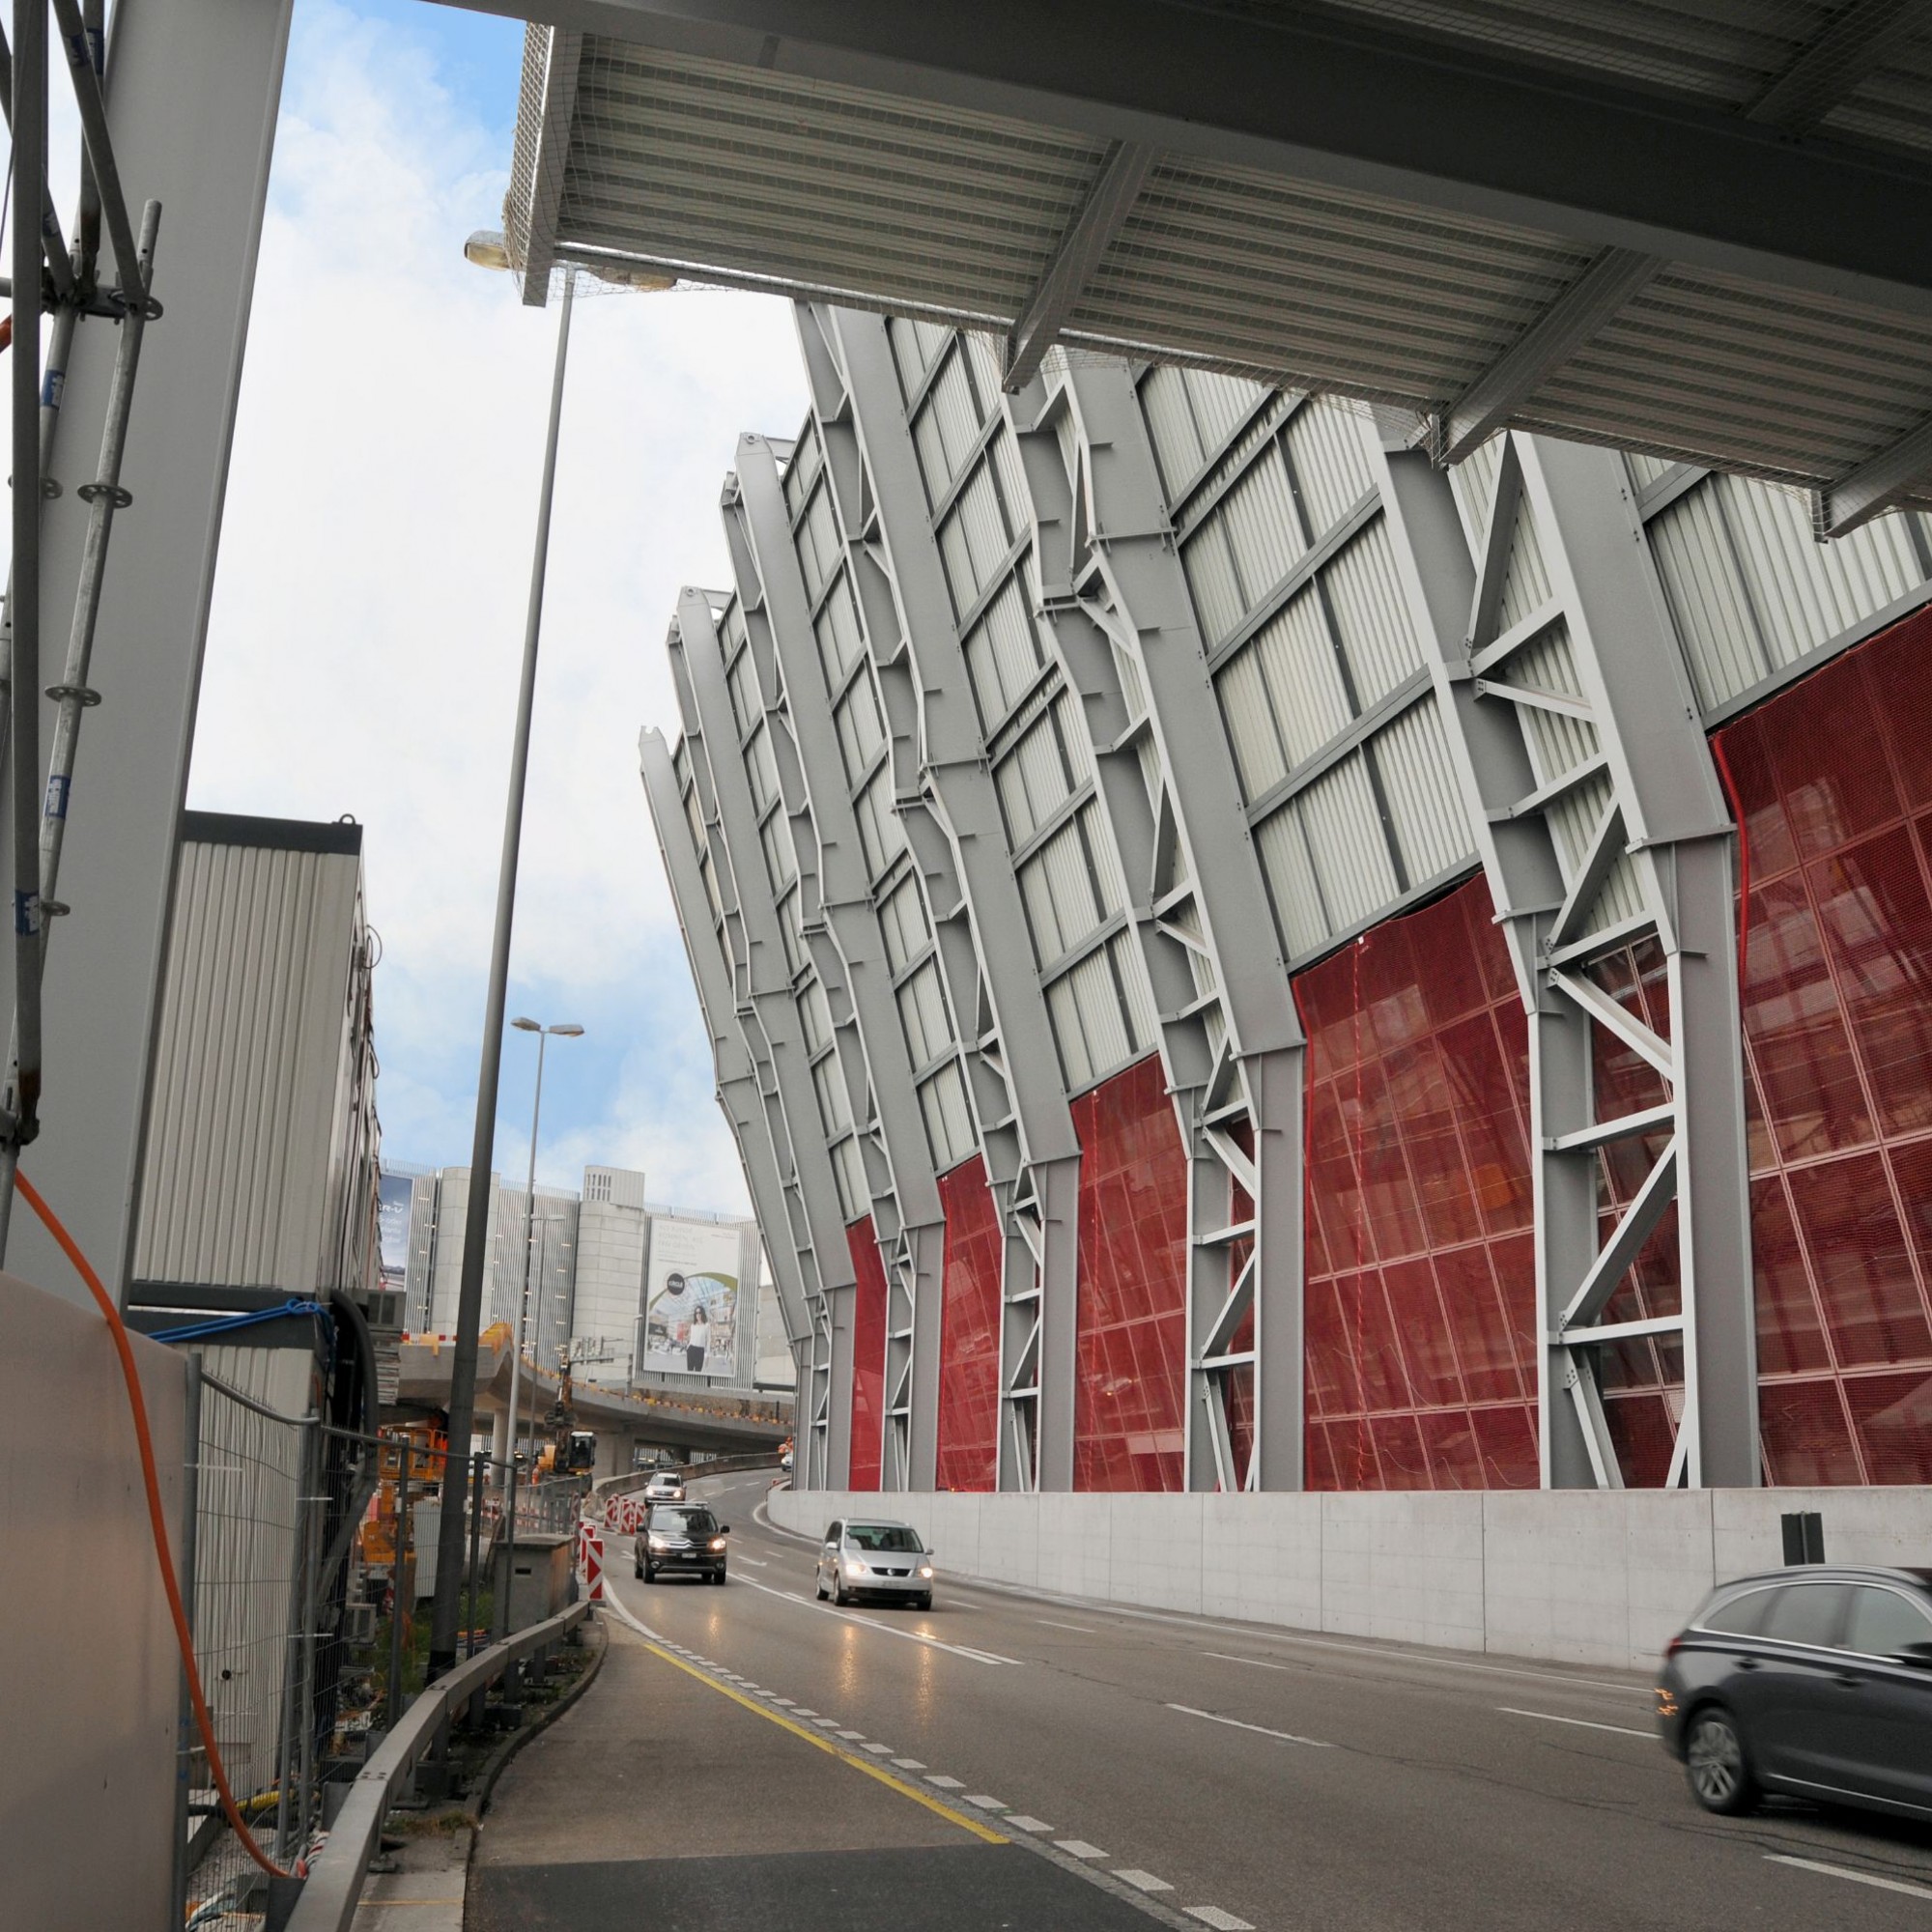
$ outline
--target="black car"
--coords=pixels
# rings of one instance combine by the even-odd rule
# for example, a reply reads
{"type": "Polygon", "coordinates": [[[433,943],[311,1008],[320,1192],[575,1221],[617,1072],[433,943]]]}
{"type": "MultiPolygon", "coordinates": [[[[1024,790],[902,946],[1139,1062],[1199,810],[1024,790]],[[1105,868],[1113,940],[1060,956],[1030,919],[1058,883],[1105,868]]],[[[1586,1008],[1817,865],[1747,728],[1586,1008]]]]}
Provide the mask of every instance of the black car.
{"type": "Polygon", "coordinates": [[[1767,1790],[1907,1815],[1932,1818],[1932,1570],[1811,1565],[1741,1578],[1718,1589],[1666,1649],[1657,1695],[1659,1724],[1666,1747],[1686,1765],[1692,1795],[1710,1811],[1735,1815],[1750,1812],[1767,1790]]]}
{"type": "Polygon", "coordinates": [[[693,1574],[722,1587],[726,1578],[726,1543],[730,1525],[720,1524],[708,1507],[681,1503],[653,1505],[635,1540],[634,1556],[635,1575],[653,1584],[661,1574],[693,1574]]]}

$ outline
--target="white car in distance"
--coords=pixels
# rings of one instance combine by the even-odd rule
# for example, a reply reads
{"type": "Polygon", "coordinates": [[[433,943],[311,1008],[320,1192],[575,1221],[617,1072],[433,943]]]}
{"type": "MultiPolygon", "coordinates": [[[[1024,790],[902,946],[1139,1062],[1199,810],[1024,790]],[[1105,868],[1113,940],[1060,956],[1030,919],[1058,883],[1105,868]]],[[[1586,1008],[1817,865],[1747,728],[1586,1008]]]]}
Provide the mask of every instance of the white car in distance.
{"type": "Polygon", "coordinates": [[[683,1475],[671,1470],[661,1470],[651,1476],[644,1492],[644,1498],[648,1503],[672,1502],[681,1503],[686,1500],[686,1489],[683,1475]]]}

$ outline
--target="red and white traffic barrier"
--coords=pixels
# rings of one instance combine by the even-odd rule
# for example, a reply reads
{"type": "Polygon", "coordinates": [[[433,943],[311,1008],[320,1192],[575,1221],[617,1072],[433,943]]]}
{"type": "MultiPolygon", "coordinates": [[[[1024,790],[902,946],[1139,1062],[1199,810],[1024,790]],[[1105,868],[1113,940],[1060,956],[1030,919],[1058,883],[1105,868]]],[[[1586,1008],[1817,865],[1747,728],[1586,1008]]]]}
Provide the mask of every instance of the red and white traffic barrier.
{"type": "Polygon", "coordinates": [[[582,1526],[581,1541],[581,1558],[586,1600],[592,1603],[602,1603],[605,1599],[603,1565],[604,1547],[602,1534],[587,1523],[582,1526]]]}

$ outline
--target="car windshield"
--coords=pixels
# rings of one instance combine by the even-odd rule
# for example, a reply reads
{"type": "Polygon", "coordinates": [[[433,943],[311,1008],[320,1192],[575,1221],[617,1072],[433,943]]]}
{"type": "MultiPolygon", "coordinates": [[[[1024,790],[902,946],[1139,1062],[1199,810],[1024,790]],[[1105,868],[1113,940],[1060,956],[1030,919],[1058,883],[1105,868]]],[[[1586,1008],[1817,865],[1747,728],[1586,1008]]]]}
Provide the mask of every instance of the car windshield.
{"type": "Polygon", "coordinates": [[[704,1508],[661,1508],[653,1509],[648,1525],[652,1532],[702,1536],[717,1534],[716,1521],[711,1512],[704,1508]]]}
{"type": "Polygon", "coordinates": [[[919,1553],[923,1547],[915,1531],[903,1525],[867,1524],[854,1523],[847,1527],[847,1540],[854,1547],[865,1550],[919,1553]]]}

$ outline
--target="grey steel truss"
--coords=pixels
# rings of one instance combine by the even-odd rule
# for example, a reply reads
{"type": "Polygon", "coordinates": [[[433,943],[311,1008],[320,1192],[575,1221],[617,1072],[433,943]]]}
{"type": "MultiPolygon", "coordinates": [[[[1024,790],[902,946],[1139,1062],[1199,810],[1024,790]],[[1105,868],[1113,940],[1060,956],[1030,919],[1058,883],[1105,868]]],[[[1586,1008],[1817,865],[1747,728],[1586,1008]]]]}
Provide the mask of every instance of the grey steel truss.
{"type": "Polygon", "coordinates": [[[899,809],[929,881],[950,877],[959,895],[940,922],[952,986],[978,988],[974,1007],[959,1006],[988,1176],[1000,1208],[1006,1238],[998,1461],[1002,1489],[1069,1490],[1073,1475],[1078,1147],[982,733],[885,321],[875,316],[813,307],[803,316],[810,362],[816,331],[823,376],[842,389],[857,447],[863,505],[847,522],[896,605],[896,631],[905,639],[910,724],[918,747],[917,792],[900,795],[899,809]]]}
{"type": "Polygon", "coordinates": [[[939,1323],[944,1223],[878,915],[813,629],[813,614],[773,447],[762,438],[746,437],[738,447],[736,504],[727,512],[749,551],[754,578],[740,570],[740,597],[769,627],[781,680],[781,709],[797,754],[797,775],[781,759],[781,784],[802,786],[794,817],[809,813],[816,848],[816,872],[806,880],[805,938],[833,1003],[835,1024],[849,1014],[844,1050],[853,1116],[882,1157],[870,1162],[873,1227],[887,1276],[888,1295],[881,1489],[930,1489],[935,1485],[939,1323]]]}
{"type": "Polygon", "coordinates": [[[1750,1486],[1758,1480],[1754,1341],[1734,907],[1733,833],[1621,458],[1577,445],[1513,434],[1484,446],[1457,476],[1468,544],[1448,483],[1412,450],[1380,453],[1405,582],[1426,641],[1488,879],[1528,1011],[1538,1262],[1541,1457],[1546,1487],[1621,1487],[1623,1478],[1601,1399],[1600,1350],[1639,1334],[1681,1339],[1685,1397],[1667,1480],[1672,1484],[1750,1486]],[[1604,1310],[1674,1203],[1682,1310],[1608,1323],[1604,1310]],[[1592,970],[1606,953],[1653,941],[1666,959],[1671,1037],[1664,1038],[1608,991],[1592,970]],[[1596,1111],[1593,1076],[1599,1032],[1656,1070],[1662,1103],[1608,1119],[1596,1111]],[[1601,1151],[1617,1142],[1644,1146],[1647,1176],[1605,1229],[1601,1151]]]}
{"type": "Polygon", "coordinates": [[[1302,1482],[1302,1042],[1279,949],[1265,916],[1266,893],[1132,377],[1125,363],[1057,356],[1046,377],[1014,396],[1009,407],[1028,476],[1041,605],[1086,720],[1159,1022],[1161,1056],[1189,1156],[1187,1482],[1195,1490],[1299,1489],[1302,1482]],[[1255,1426],[1244,1455],[1236,1419],[1243,1385],[1255,1426]]]}
{"type": "Polygon", "coordinates": [[[735,883],[735,867],[755,867],[763,847],[710,597],[689,588],[680,596],[673,666],[678,670],[688,747],[696,739],[708,767],[720,834],[714,853],[720,881],[733,879],[724,923],[732,938],[740,1023],[763,1033],[772,1076],[766,1102],[775,1143],[788,1149],[787,1189],[795,1191],[798,1210],[791,1217],[801,1247],[811,1256],[821,1302],[813,1311],[811,1438],[806,1481],[812,1487],[843,1487],[849,1464],[852,1323],[855,1280],[827,1145],[815,1126],[816,1103],[777,907],[763,879],[743,890],[735,883]]]}

